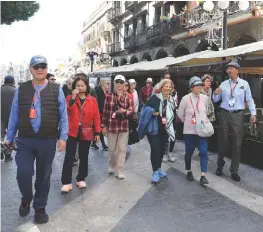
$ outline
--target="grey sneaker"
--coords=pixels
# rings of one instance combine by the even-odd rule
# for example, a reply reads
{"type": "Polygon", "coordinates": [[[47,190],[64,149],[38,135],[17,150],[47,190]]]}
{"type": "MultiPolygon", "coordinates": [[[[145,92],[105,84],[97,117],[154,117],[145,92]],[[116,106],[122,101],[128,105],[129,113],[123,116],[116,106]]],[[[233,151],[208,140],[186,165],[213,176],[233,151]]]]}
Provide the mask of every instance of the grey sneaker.
{"type": "Polygon", "coordinates": [[[173,155],[175,154],[169,153],[167,156],[169,162],[170,162],[174,163],[176,160],[175,156],[173,155]]]}
{"type": "Polygon", "coordinates": [[[167,163],[168,162],[168,158],[166,154],[165,156],[164,154],[162,162],[167,163]]]}

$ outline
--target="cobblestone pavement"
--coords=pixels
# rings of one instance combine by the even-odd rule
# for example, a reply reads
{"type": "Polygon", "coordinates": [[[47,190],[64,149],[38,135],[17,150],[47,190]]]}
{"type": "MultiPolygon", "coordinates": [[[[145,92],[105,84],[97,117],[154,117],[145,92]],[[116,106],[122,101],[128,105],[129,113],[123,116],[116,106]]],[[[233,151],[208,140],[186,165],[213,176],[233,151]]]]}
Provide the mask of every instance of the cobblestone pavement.
{"type": "MultiPolygon", "coordinates": [[[[243,181],[235,183],[231,180],[228,169],[230,162],[227,158],[224,178],[219,178],[214,175],[216,168],[216,155],[210,153],[209,157],[207,178],[210,182],[209,186],[205,188],[200,186],[198,182],[189,183],[185,178],[183,161],[184,143],[176,142],[175,151],[177,161],[173,164],[164,164],[163,168],[168,171],[169,176],[168,180],[164,180],[157,186],[150,185],[151,169],[149,158],[149,146],[146,139],[137,145],[133,146],[132,151],[126,166],[126,177],[124,181],[119,181],[115,178],[107,175],[107,153],[100,151],[91,151],[90,157],[88,182],[89,186],[87,190],[81,191],[76,188],[68,195],[60,195],[60,189],[61,185],[60,181],[63,158],[63,154],[58,153],[54,161],[51,188],[47,210],[50,214],[50,222],[44,225],[33,226],[33,212],[26,219],[21,219],[18,214],[18,209],[20,201],[20,195],[15,178],[16,172],[15,163],[2,163],[2,200],[2,232],[24,231],[33,232],[63,232],[128,232],[145,231],[180,232],[193,231],[197,232],[246,231],[252,232],[263,231],[263,171],[242,164],[239,172],[243,181]]],[[[199,158],[194,154],[193,159],[193,172],[197,180],[199,180],[199,158]]],[[[76,175],[76,167],[73,171],[76,175]]]]}

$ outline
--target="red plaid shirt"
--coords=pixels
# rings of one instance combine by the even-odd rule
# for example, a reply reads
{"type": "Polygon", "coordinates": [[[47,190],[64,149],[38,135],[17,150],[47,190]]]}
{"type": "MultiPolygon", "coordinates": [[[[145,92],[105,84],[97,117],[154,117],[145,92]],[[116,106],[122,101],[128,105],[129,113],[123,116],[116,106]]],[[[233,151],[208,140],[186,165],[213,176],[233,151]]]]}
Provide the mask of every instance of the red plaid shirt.
{"type": "Polygon", "coordinates": [[[108,128],[109,132],[114,133],[127,132],[129,129],[128,119],[124,120],[119,120],[115,117],[116,118],[112,118],[112,114],[115,113],[115,107],[117,100],[120,105],[118,108],[120,107],[127,110],[125,115],[129,116],[133,114],[132,107],[132,103],[131,99],[128,94],[124,93],[119,97],[116,93],[110,93],[106,96],[102,118],[102,124],[108,128]]]}

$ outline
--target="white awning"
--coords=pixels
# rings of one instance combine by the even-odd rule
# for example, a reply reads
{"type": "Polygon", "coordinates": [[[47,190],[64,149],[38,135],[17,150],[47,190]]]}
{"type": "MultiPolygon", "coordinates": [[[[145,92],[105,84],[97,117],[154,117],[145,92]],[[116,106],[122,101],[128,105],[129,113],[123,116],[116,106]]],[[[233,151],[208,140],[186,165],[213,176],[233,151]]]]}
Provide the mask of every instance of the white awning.
{"type": "Polygon", "coordinates": [[[199,65],[213,63],[221,62],[223,57],[225,57],[227,61],[228,60],[232,60],[233,58],[237,56],[244,57],[255,57],[255,56],[259,57],[263,57],[263,41],[259,41],[259,42],[252,43],[223,50],[215,52],[204,54],[197,57],[194,57],[185,61],[176,64],[182,66],[199,65]]]}

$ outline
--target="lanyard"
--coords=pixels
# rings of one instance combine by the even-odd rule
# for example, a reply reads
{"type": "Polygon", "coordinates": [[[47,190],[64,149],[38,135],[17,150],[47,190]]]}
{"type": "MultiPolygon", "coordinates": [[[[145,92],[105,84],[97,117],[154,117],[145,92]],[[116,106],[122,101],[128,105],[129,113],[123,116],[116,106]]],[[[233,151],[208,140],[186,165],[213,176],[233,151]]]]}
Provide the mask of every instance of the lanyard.
{"type": "Polygon", "coordinates": [[[232,81],[229,81],[230,87],[231,97],[233,97],[233,93],[238,83],[237,81],[232,89],[231,82],[232,81]]]}
{"type": "MultiPolygon", "coordinates": [[[[200,100],[200,96],[198,96],[198,99],[196,105],[196,110],[198,111],[200,100]]],[[[195,110],[192,100],[191,96],[190,99],[190,101],[194,111],[195,112],[195,110]]],[[[195,115],[195,113],[193,114],[195,115]]]]}
{"type": "MultiPolygon", "coordinates": [[[[46,88],[47,79],[43,85],[41,85],[41,87],[37,93],[33,98],[33,102],[32,100],[33,106],[35,106],[35,104],[40,95],[40,93],[44,88],[45,86],[46,88]]],[[[35,85],[32,80],[32,83],[33,89],[35,85]]]]}

